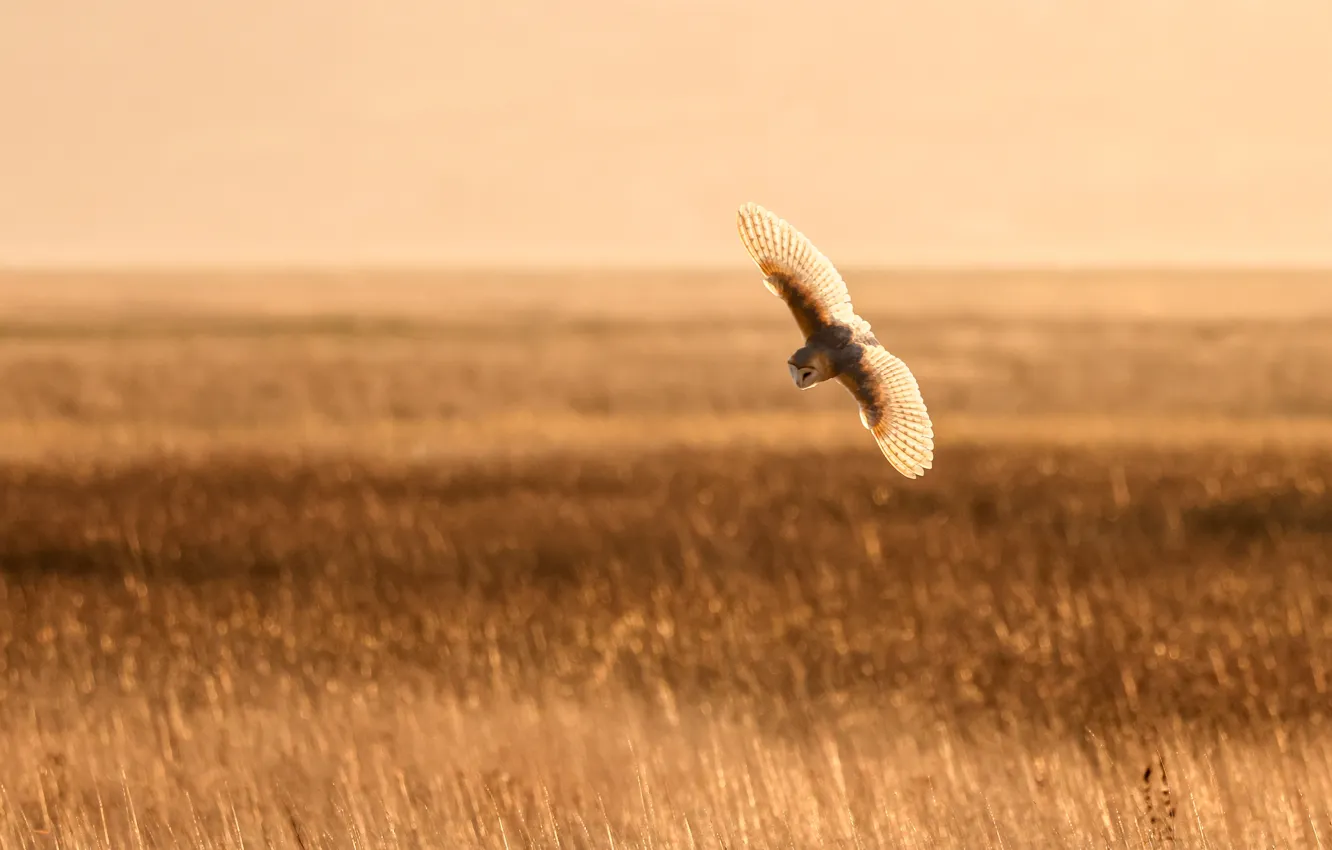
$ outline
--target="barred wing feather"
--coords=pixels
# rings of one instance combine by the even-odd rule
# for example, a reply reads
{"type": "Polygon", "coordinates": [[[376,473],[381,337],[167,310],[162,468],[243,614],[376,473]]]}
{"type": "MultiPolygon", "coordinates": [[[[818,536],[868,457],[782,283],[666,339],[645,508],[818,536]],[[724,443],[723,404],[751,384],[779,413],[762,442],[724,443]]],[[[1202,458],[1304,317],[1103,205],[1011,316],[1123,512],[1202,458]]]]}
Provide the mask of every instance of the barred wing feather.
{"type": "Polygon", "coordinates": [[[871,344],[862,347],[858,365],[843,372],[838,378],[859,402],[862,424],[870,431],[881,451],[897,471],[909,478],[917,478],[932,466],[934,444],[932,423],[914,376],[904,362],[880,346],[871,344]]]}
{"type": "Polygon", "coordinates": [[[869,331],[869,324],[855,314],[846,285],[836,268],[804,235],[787,222],[759,205],[751,202],[739,208],[737,221],[740,238],[751,257],[764,275],[767,288],[786,303],[805,338],[825,327],[843,325],[865,332],[869,331]]]}

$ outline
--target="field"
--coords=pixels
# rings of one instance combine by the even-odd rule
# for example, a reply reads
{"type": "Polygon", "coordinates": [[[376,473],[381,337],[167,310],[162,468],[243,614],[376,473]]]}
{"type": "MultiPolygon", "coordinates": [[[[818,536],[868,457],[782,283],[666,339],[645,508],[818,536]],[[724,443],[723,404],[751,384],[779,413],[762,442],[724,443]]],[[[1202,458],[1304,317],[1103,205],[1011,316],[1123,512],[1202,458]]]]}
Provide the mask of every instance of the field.
{"type": "Polygon", "coordinates": [[[936,422],[936,467],[916,482],[897,477],[878,454],[840,386],[795,391],[783,363],[800,342],[784,307],[747,272],[485,275],[4,274],[0,292],[0,847],[714,848],[761,847],[1332,847],[1332,280],[1316,274],[848,274],[859,309],[916,374],[936,422]]]}

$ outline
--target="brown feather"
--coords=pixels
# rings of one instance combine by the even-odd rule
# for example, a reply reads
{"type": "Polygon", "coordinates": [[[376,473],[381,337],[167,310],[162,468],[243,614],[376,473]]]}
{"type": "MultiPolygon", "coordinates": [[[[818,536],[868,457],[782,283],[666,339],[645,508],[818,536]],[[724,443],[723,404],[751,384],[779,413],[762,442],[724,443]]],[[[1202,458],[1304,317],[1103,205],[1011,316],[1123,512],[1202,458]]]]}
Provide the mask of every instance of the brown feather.
{"type": "Polygon", "coordinates": [[[737,225],[742,243],[765,277],[767,288],[786,303],[805,337],[831,325],[844,325],[869,331],[868,323],[854,313],[846,285],[834,266],[806,237],[787,222],[757,204],[747,203],[738,210],[737,225]]]}
{"type": "Polygon", "coordinates": [[[909,478],[916,478],[932,467],[934,442],[932,422],[914,377],[904,362],[879,345],[849,346],[848,351],[859,349],[858,357],[851,363],[843,363],[839,379],[860,404],[861,422],[872,434],[882,453],[899,472],[909,478]]]}

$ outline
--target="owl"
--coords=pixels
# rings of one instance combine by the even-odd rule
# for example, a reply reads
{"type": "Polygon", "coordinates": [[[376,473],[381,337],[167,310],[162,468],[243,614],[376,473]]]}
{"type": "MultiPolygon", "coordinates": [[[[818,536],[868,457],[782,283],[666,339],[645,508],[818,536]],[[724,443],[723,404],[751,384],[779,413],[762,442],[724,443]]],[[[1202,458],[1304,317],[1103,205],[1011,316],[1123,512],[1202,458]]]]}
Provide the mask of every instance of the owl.
{"type": "Polygon", "coordinates": [[[915,379],[905,363],[881,346],[867,321],[854,312],[847,287],[836,268],[806,237],[787,222],[755,203],[747,203],[738,210],[738,230],[742,243],[763,274],[766,288],[785,302],[806,342],[788,358],[789,373],[797,388],[804,390],[836,378],[858,402],[861,421],[891,465],[906,478],[917,478],[933,465],[933,426],[915,379]]]}

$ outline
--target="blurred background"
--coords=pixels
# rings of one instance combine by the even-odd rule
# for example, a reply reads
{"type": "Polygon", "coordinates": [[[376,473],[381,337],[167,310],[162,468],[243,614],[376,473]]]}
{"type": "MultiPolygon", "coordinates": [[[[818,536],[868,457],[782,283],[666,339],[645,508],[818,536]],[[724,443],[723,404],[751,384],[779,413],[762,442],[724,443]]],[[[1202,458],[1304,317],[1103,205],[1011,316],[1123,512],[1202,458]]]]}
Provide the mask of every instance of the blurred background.
{"type": "Polygon", "coordinates": [[[1321,107],[1332,11],[1318,0],[1099,3],[1007,2],[760,4],[746,2],[520,3],[265,3],[249,0],[214,8],[144,0],[114,5],[51,3],[5,9],[0,40],[0,94],[4,104],[0,254],[8,265],[375,265],[740,267],[729,220],[738,204],[753,199],[821,234],[830,254],[850,266],[1098,265],[1315,266],[1330,260],[1332,116],[1321,107]]]}
{"type": "Polygon", "coordinates": [[[1325,109],[1332,5],[1311,1],[812,3],[713,2],[190,4],[127,0],[113,7],[59,1],[0,9],[0,709],[0,845],[19,847],[225,847],[1320,846],[1332,829],[1328,668],[1332,631],[1332,113],[1325,109]],[[758,201],[803,231],[845,274],[857,310],[916,375],[936,426],[935,468],[909,481],[884,462],[840,386],[797,392],[783,362],[803,341],[736,238],[736,208],[758,201]]]}

